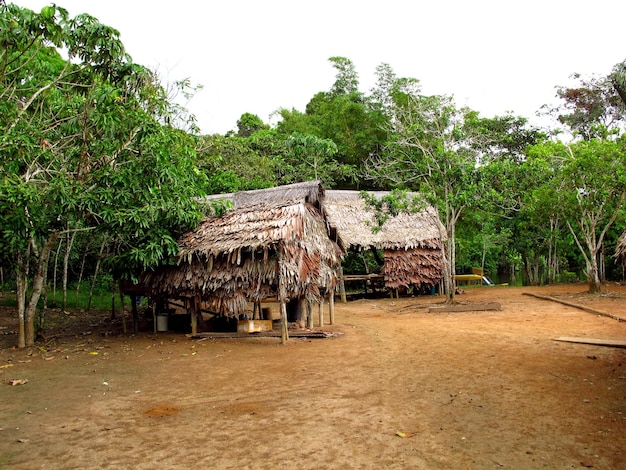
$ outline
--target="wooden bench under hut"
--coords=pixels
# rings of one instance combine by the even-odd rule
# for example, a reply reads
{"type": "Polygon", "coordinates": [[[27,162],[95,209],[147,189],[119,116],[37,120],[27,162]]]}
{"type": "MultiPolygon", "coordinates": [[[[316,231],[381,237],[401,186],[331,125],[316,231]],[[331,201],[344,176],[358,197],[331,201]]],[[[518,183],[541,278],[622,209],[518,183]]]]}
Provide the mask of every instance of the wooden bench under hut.
{"type": "Polygon", "coordinates": [[[249,314],[249,305],[253,303],[255,315],[260,310],[260,303],[272,298],[280,305],[281,335],[283,342],[288,339],[287,303],[297,301],[306,308],[306,324],[312,327],[311,304],[318,303],[321,324],[323,320],[323,300],[328,297],[333,320],[333,293],[337,282],[343,251],[340,244],[331,240],[322,207],[324,190],[319,180],[269,189],[211,196],[208,200],[227,200],[233,206],[222,215],[208,217],[201,222],[197,229],[184,235],[179,241],[180,249],[175,266],[165,266],[142,274],[141,283],[154,297],[183,299],[190,307],[192,334],[197,334],[200,306],[213,313],[232,318],[241,318],[249,314]]]}
{"type": "MultiPolygon", "coordinates": [[[[343,299],[345,302],[345,289],[344,284],[346,280],[363,280],[365,275],[367,281],[383,278],[385,287],[397,295],[398,289],[412,287],[424,290],[438,285],[443,278],[443,251],[444,245],[441,233],[445,233],[435,209],[429,206],[415,213],[401,213],[388,219],[378,231],[374,231],[375,219],[373,210],[367,207],[366,203],[359,191],[341,190],[326,190],[323,205],[328,221],[336,230],[338,239],[346,250],[360,251],[370,249],[382,251],[384,264],[381,272],[349,276],[341,276],[340,283],[343,299]]],[[[377,191],[369,193],[380,199],[390,192],[377,191]]]]}

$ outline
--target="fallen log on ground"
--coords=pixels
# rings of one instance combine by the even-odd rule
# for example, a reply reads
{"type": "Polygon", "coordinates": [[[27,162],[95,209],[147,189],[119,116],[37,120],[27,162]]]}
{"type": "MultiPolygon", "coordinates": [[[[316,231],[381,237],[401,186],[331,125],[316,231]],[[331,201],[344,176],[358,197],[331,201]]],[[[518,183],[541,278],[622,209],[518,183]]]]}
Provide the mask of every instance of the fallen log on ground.
{"type": "Polygon", "coordinates": [[[528,292],[524,292],[523,295],[531,296],[539,299],[551,301],[559,303],[601,316],[605,316],[616,320],[621,322],[626,321],[626,318],[621,317],[607,312],[602,311],[583,305],[559,299],[554,297],[541,295],[528,292]]]}
{"type": "Polygon", "coordinates": [[[570,337],[560,337],[553,339],[556,341],[578,343],[593,345],[606,346],[624,348],[626,348],[626,340],[600,339],[592,338],[570,337]]]}

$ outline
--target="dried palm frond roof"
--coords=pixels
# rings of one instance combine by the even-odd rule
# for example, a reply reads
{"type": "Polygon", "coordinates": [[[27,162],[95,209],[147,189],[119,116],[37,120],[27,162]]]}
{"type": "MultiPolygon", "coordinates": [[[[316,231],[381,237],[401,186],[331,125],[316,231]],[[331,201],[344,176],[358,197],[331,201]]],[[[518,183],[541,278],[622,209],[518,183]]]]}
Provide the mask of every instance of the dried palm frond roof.
{"type": "MultiPolygon", "coordinates": [[[[335,227],[343,246],[355,248],[373,246],[379,249],[408,249],[428,247],[437,248],[441,246],[440,223],[437,212],[433,207],[426,205],[423,210],[413,213],[401,213],[388,219],[379,230],[373,230],[377,224],[374,215],[374,211],[366,206],[366,202],[358,191],[340,190],[327,190],[324,197],[323,206],[330,225],[335,227]]],[[[391,194],[388,192],[379,191],[369,193],[378,198],[391,194]]],[[[409,196],[418,196],[412,192],[409,196]]]]}
{"type": "Polygon", "coordinates": [[[229,211],[221,217],[206,217],[196,229],[183,235],[179,240],[179,258],[189,259],[191,255],[203,255],[207,257],[236,253],[240,254],[242,250],[254,252],[262,249],[267,257],[267,250],[272,249],[280,242],[288,243],[306,238],[308,246],[314,249],[327,249],[329,240],[324,224],[311,224],[306,221],[311,218],[321,218],[319,211],[308,203],[291,200],[284,200],[271,205],[267,202],[255,205],[243,207],[229,211]]]}
{"type": "Polygon", "coordinates": [[[287,201],[295,201],[308,202],[315,206],[319,207],[321,201],[324,196],[325,191],[320,180],[314,180],[312,181],[297,183],[270,188],[257,190],[241,191],[236,193],[218,194],[206,196],[203,201],[207,202],[221,200],[227,200],[231,202],[234,209],[238,209],[251,206],[274,205],[278,203],[283,204],[287,201]]]}

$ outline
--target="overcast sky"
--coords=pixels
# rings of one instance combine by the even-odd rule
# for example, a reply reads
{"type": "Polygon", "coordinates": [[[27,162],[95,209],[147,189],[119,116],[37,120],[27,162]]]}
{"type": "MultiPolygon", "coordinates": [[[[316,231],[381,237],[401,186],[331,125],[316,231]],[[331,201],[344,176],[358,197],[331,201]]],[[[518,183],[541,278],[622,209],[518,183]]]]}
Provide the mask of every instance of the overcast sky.
{"type": "MultiPolygon", "coordinates": [[[[389,64],[398,76],[420,79],[423,94],[453,94],[458,105],[467,105],[488,118],[510,112],[532,119],[542,104],[555,102],[555,86],[568,84],[571,73],[607,75],[615,64],[626,59],[626,37],[624,33],[626,0],[529,0],[516,2],[503,0],[387,0],[378,2],[358,0],[175,0],[53,0],[74,15],[85,12],[120,31],[122,40],[135,62],[158,69],[162,76],[170,80],[189,78],[205,87],[187,106],[197,117],[203,133],[223,133],[236,127],[236,121],[245,112],[256,114],[266,122],[273,122],[269,116],[279,108],[295,108],[302,111],[316,92],[330,90],[336,72],[327,59],[335,55],[351,59],[359,74],[361,91],[368,92],[375,82],[375,67],[383,62],[389,64]]],[[[15,0],[18,5],[37,10],[52,2],[43,0],[15,0]]]]}

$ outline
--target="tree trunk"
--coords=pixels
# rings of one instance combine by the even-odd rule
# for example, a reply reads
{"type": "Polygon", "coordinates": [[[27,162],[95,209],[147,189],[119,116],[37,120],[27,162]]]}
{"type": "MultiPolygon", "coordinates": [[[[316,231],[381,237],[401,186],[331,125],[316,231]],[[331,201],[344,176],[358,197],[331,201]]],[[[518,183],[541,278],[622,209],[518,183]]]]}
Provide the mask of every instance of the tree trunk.
{"type": "MultiPolygon", "coordinates": [[[[100,265],[106,245],[107,240],[106,237],[103,240],[99,253],[91,283],[88,302],[87,309],[88,313],[90,311],[92,302],[94,289],[96,282],[99,270],[100,265]]],[[[112,319],[115,318],[113,314],[112,319]]],[[[114,314],[114,309],[113,312],[114,314]]]]}
{"type": "Polygon", "coordinates": [[[57,292],[57,279],[58,263],[58,259],[62,243],[62,241],[59,241],[59,244],[57,248],[54,261],[53,280],[52,284],[53,284],[53,300],[56,304],[57,298],[56,296],[57,292]]]}
{"type": "Polygon", "coordinates": [[[81,263],[75,295],[75,305],[78,309],[79,303],[79,296],[80,288],[82,280],[84,273],[84,269],[86,261],[87,254],[91,244],[91,238],[89,238],[85,246],[85,249],[82,258],[81,263]]]}
{"type": "Polygon", "coordinates": [[[26,295],[28,288],[28,276],[29,266],[28,262],[30,255],[30,244],[25,253],[20,253],[17,255],[16,272],[16,298],[18,310],[19,331],[18,336],[18,348],[23,348],[26,346],[25,337],[25,313],[26,295]]]}
{"type": "Polygon", "coordinates": [[[69,262],[69,258],[73,244],[77,232],[73,232],[70,238],[69,233],[66,236],[66,245],[63,262],[63,275],[62,284],[63,288],[62,307],[62,311],[66,312],[67,308],[67,286],[68,278],[69,262]]]}
{"type": "Polygon", "coordinates": [[[448,262],[446,264],[444,258],[444,265],[447,264],[448,266],[446,278],[446,288],[447,302],[453,304],[456,302],[455,297],[456,291],[455,276],[456,272],[455,233],[455,223],[450,223],[448,228],[447,251],[448,262]]]}
{"type": "Polygon", "coordinates": [[[47,277],[47,271],[48,261],[51,251],[55,244],[58,238],[58,232],[53,232],[45,243],[37,260],[37,270],[33,278],[33,285],[30,299],[24,313],[24,346],[30,346],[34,345],[35,339],[35,331],[34,322],[36,315],[37,305],[41,295],[42,289],[47,277]]]}
{"type": "Polygon", "coordinates": [[[592,255],[594,256],[590,256],[587,263],[587,271],[588,289],[589,293],[601,293],[601,283],[599,275],[598,265],[597,260],[597,253],[592,255]]]}

